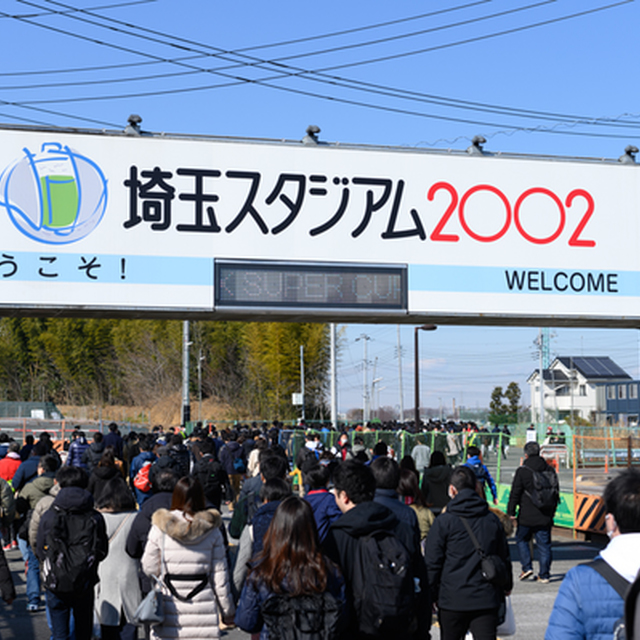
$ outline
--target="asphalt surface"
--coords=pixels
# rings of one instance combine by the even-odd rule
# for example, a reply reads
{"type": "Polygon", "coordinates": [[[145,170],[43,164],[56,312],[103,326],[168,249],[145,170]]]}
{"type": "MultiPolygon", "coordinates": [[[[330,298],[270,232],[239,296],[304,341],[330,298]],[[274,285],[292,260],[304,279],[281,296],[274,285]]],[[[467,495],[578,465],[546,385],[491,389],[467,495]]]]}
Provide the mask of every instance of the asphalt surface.
{"type": "MultiPolygon", "coordinates": [[[[567,571],[578,563],[588,561],[594,558],[601,546],[595,543],[571,540],[570,533],[558,532],[554,534],[552,574],[550,583],[545,585],[529,580],[520,583],[517,578],[520,572],[517,550],[512,537],[510,541],[511,556],[513,563],[515,585],[512,597],[517,629],[515,637],[519,640],[539,640],[543,638],[549,616],[560,584],[567,571]]],[[[27,613],[26,608],[24,566],[18,550],[6,552],[18,596],[10,607],[0,602],[0,639],[5,640],[45,640],[50,637],[44,610],[34,613],[27,613]]],[[[222,638],[229,640],[249,639],[250,635],[238,629],[222,631],[222,638]]],[[[432,630],[432,639],[438,640],[440,636],[438,628],[435,624],[432,630]]],[[[537,561],[534,565],[534,571],[537,571],[537,561]]]]}

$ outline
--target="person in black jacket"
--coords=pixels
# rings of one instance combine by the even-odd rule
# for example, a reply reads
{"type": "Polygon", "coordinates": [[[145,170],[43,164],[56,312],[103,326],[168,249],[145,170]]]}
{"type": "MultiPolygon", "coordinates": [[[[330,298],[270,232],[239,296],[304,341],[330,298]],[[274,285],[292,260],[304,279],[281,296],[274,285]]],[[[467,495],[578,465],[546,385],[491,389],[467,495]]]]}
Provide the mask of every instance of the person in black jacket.
{"type": "Polygon", "coordinates": [[[535,535],[539,556],[539,574],[537,580],[544,585],[549,582],[552,557],[551,552],[551,530],[555,513],[555,508],[543,509],[536,507],[531,498],[534,487],[534,472],[552,472],[555,477],[555,472],[540,455],[540,445],[533,441],[525,444],[524,448],[525,458],[524,464],[517,469],[514,477],[508,501],[507,514],[515,520],[516,508],[518,508],[516,542],[522,567],[519,579],[524,580],[533,575],[533,569],[531,553],[529,542],[535,535]]]}
{"type": "MultiPolygon", "coordinates": [[[[333,476],[337,504],[343,515],[331,524],[323,545],[326,555],[341,568],[347,586],[347,600],[350,617],[347,628],[343,637],[348,639],[393,638],[430,638],[431,606],[425,566],[420,549],[416,544],[412,528],[400,522],[390,509],[374,500],[376,482],[369,466],[353,460],[348,460],[339,464],[333,476]],[[390,635],[367,636],[361,633],[355,605],[357,595],[353,589],[360,539],[378,531],[389,531],[407,550],[411,558],[412,573],[417,582],[414,614],[417,621],[417,629],[411,631],[398,625],[390,635]]],[[[407,617],[406,624],[412,621],[407,617]]]]}
{"type": "MultiPolygon", "coordinates": [[[[65,465],[57,472],[56,481],[61,488],[54,500],[50,509],[43,514],[38,528],[36,553],[41,566],[50,567],[49,571],[55,574],[55,565],[51,566],[51,560],[48,556],[48,549],[50,542],[49,532],[55,531],[56,521],[63,517],[67,520],[67,528],[71,513],[75,519],[82,515],[93,520],[94,524],[95,547],[92,543],[91,553],[95,553],[94,561],[90,566],[89,586],[76,587],[71,591],[60,591],[47,587],[45,591],[46,597],[47,617],[54,640],[62,640],[69,637],[70,631],[69,624],[72,611],[75,624],[75,635],[78,640],[91,637],[93,624],[94,586],[98,581],[98,565],[108,554],[108,540],[104,518],[94,507],[93,497],[86,489],[89,481],[85,469],[65,465]]],[[[84,560],[86,567],[89,562],[88,554],[84,560]]]]}
{"type": "Polygon", "coordinates": [[[441,640],[461,640],[470,630],[476,640],[495,640],[498,623],[498,609],[513,586],[511,565],[505,532],[497,516],[490,512],[487,503],[478,493],[475,474],[467,466],[458,466],[452,473],[449,491],[452,498],[444,512],[437,517],[428,535],[425,556],[429,582],[433,599],[437,603],[441,632],[441,640]],[[490,583],[484,578],[481,569],[481,558],[461,518],[465,518],[485,554],[498,556],[505,566],[505,581],[500,587],[490,583]]]}

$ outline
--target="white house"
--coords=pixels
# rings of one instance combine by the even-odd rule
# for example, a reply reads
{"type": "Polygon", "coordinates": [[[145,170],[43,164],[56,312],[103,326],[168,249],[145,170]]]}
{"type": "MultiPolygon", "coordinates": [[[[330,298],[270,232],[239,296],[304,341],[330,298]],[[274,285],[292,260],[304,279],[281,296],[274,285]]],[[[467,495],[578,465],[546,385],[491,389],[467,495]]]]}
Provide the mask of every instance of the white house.
{"type": "MultiPolygon", "coordinates": [[[[570,420],[571,412],[595,425],[604,414],[606,410],[605,383],[628,381],[632,378],[609,357],[595,357],[571,356],[555,358],[548,369],[543,369],[543,393],[544,421],[570,420]]],[[[531,419],[533,423],[540,422],[540,372],[536,369],[527,379],[531,395],[531,419]]]]}

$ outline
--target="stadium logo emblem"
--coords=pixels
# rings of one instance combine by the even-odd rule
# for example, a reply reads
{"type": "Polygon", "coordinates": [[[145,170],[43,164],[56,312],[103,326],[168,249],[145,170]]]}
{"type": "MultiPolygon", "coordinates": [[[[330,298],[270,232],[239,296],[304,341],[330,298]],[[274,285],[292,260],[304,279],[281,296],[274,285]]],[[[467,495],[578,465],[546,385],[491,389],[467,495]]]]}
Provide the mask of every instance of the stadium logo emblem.
{"type": "Polygon", "coordinates": [[[107,203],[107,180],[98,165],[88,158],[59,143],[44,143],[40,153],[35,154],[25,147],[24,155],[5,170],[0,177],[0,205],[5,207],[13,223],[20,232],[32,239],[42,243],[56,245],[73,243],[85,237],[95,229],[103,217],[107,203]]]}

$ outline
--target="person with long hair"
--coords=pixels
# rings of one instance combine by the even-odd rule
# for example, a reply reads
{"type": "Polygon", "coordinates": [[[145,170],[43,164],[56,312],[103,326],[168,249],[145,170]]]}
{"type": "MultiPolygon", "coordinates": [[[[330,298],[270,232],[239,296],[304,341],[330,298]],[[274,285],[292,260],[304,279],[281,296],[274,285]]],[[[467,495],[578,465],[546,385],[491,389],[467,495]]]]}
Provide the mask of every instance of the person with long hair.
{"type": "Polygon", "coordinates": [[[132,558],[125,552],[125,544],[136,514],[136,505],[133,495],[120,476],[115,476],[106,482],[98,500],[95,504],[97,510],[102,513],[109,538],[108,553],[97,569],[100,580],[95,587],[95,610],[100,624],[102,640],[136,640],[138,636],[134,618],[135,611],[142,598],[139,585],[138,572],[139,561],[132,558]]]}
{"type": "Polygon", "coordinates": [[[420,539],[422,552],[424,556],[426,540],[429,530],[435,519],[433,512],[429,508],[426,500],[418,484],[418,479],[415,473],[409,469],[405,468],[400,470],[400,479],[397,490],[403,501],[408,506],[415,511],[417,517],[420,530],[420,539]]]}
{"type": "Polygon", "coordinates": [[[218,639],[220,635],[218,610],[221,609],[223,622],[229,623],[233,620],[234,606],[230,591],[230,583],[223,538],[220,528],[222,521],[220,513],[214,509],[206,509],[203,488],[198,479],[191,477],[183,477],[177,483],[172,495],[171,510],[159,509],[152,515],[152,525],[142,558],[142,568],[145,574],[162,579],[165,622],[152,628],[152,638],[189,638],[193,640],[218,639]]]}
{"type": "Polygon", "coordinates": [[[450,499],[448,492],[452,470],[451,466],[447,463],[444,453],[440,451],[435,451],[431,454],[429,467],[424,470],[421,488],[422,492],[426,499],[429,506],[436,516],[438,515],[447,504],[450,499]]]}
{"type": "Polygon", "coordinates": [[[240,628],[254,634],[260,633],[260,639],[291,637],[292,627],[297,630],[297,638],[311,637],[326,640],[337,638],[344,619],[345,587],[341,572],[320,550],[317,531],[312,509],[307,502],[296,496],[290,496],[281,502],[264,537],[263,550],[253,559],[252,566],[241,594],[235,621],[240,628]]]}

